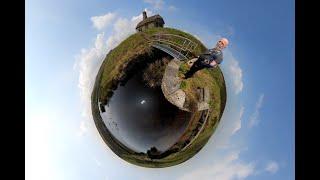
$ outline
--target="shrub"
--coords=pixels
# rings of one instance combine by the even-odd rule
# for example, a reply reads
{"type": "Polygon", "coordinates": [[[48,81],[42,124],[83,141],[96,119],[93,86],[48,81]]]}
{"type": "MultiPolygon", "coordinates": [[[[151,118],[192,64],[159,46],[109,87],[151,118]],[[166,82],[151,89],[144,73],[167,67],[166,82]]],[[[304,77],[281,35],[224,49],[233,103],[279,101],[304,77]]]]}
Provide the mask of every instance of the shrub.
{"type": "Polygon", "coordinates": [[[161,86],[163,76],[166,66],[169,62],[169,59],[165,58],[163,58],[161,59],[156,61],[148,65],[148,66],[144,71],[143,75],[143,79],[148,86],[152,88],[157,88],[155,87],[161,86]]]}

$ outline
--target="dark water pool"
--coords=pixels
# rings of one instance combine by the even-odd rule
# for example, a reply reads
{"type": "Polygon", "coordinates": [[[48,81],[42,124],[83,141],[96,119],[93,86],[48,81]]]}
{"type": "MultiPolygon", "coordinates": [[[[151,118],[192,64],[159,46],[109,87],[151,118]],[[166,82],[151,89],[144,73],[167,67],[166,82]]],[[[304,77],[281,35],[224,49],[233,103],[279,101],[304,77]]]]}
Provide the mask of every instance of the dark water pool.
{"type": "Polygon", "coordinates": [[[161,88],[153,89],[145,86],[139,75],[135,75],[123,86],[119,86],[111,98],[108,105],[105,106],[105,112],[101,113],[103,120],[110,132],[119,140],[128,147],[137,152],[145,152],[153,146],[159,150],[164,151],[174,144],[182,134],[186,128],[190,119],[191,115],[190,113],[180,110],[166,100],[162,93],[161,88]]]}

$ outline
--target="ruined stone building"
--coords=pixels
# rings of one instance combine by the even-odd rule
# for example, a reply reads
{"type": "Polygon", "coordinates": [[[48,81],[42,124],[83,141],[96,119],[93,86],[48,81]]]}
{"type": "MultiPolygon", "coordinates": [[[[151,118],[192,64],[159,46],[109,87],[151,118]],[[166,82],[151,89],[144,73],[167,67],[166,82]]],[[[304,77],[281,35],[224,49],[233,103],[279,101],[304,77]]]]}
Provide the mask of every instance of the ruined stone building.
{"type": "Polygon", "coordinates": [[[143,11],[143,20],[137,24],[136,29],[139,33],[139,31],[143,31],[149,28],[156,27],[163,27],[165,23],[162,17],[158,14],[153,16],[147,17],[147,15],[146,11],[143,11]]]}

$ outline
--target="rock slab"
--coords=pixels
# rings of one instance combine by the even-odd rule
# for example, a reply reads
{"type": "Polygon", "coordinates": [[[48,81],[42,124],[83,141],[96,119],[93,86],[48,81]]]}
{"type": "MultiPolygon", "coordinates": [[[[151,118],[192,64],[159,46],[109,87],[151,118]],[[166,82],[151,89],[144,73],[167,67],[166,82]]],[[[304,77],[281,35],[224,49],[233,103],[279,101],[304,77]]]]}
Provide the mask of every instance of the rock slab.
{"type": "MultiPolygon", "coordinates": [[[[178,75],[179,71],[179,68],[182,62],[175,58],[173,60],[169,62],[166,68],[162,81],[161,88],[164,95],[167,100],[171,103],[178,107],[179,109],[190,112],[190,109],[184,107],[185,102],[186,98],[186,95],[184,91],[180,89],[181,80],[178,75]]],[[[209,109],[210,94],[209,91],[208,87],[206,87],[198,90],[200,97],[199,101],[197,105],[198,109],[198,111],[201,111],[209,109]]]]}

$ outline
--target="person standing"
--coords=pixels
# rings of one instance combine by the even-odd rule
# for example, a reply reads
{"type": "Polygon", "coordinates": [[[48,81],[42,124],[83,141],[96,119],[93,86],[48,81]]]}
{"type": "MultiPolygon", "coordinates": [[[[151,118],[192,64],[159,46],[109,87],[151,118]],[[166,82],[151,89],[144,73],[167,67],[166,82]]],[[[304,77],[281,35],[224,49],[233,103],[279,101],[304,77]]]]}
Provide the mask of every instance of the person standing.
{"type": "Polygon", "coordinates": [[[206,51],[205,53],[201,54],[198,58],[193,64],[190,69],[185,75],[185,79],[187,79],[191,77],[198,71],[205,68],[214,68],[221,64],[223,60],[223,55],[222,50],[226,48],[228,46],[229,42],[226,38],[222,38],[217,42],[215,47],[206,51]]]}

